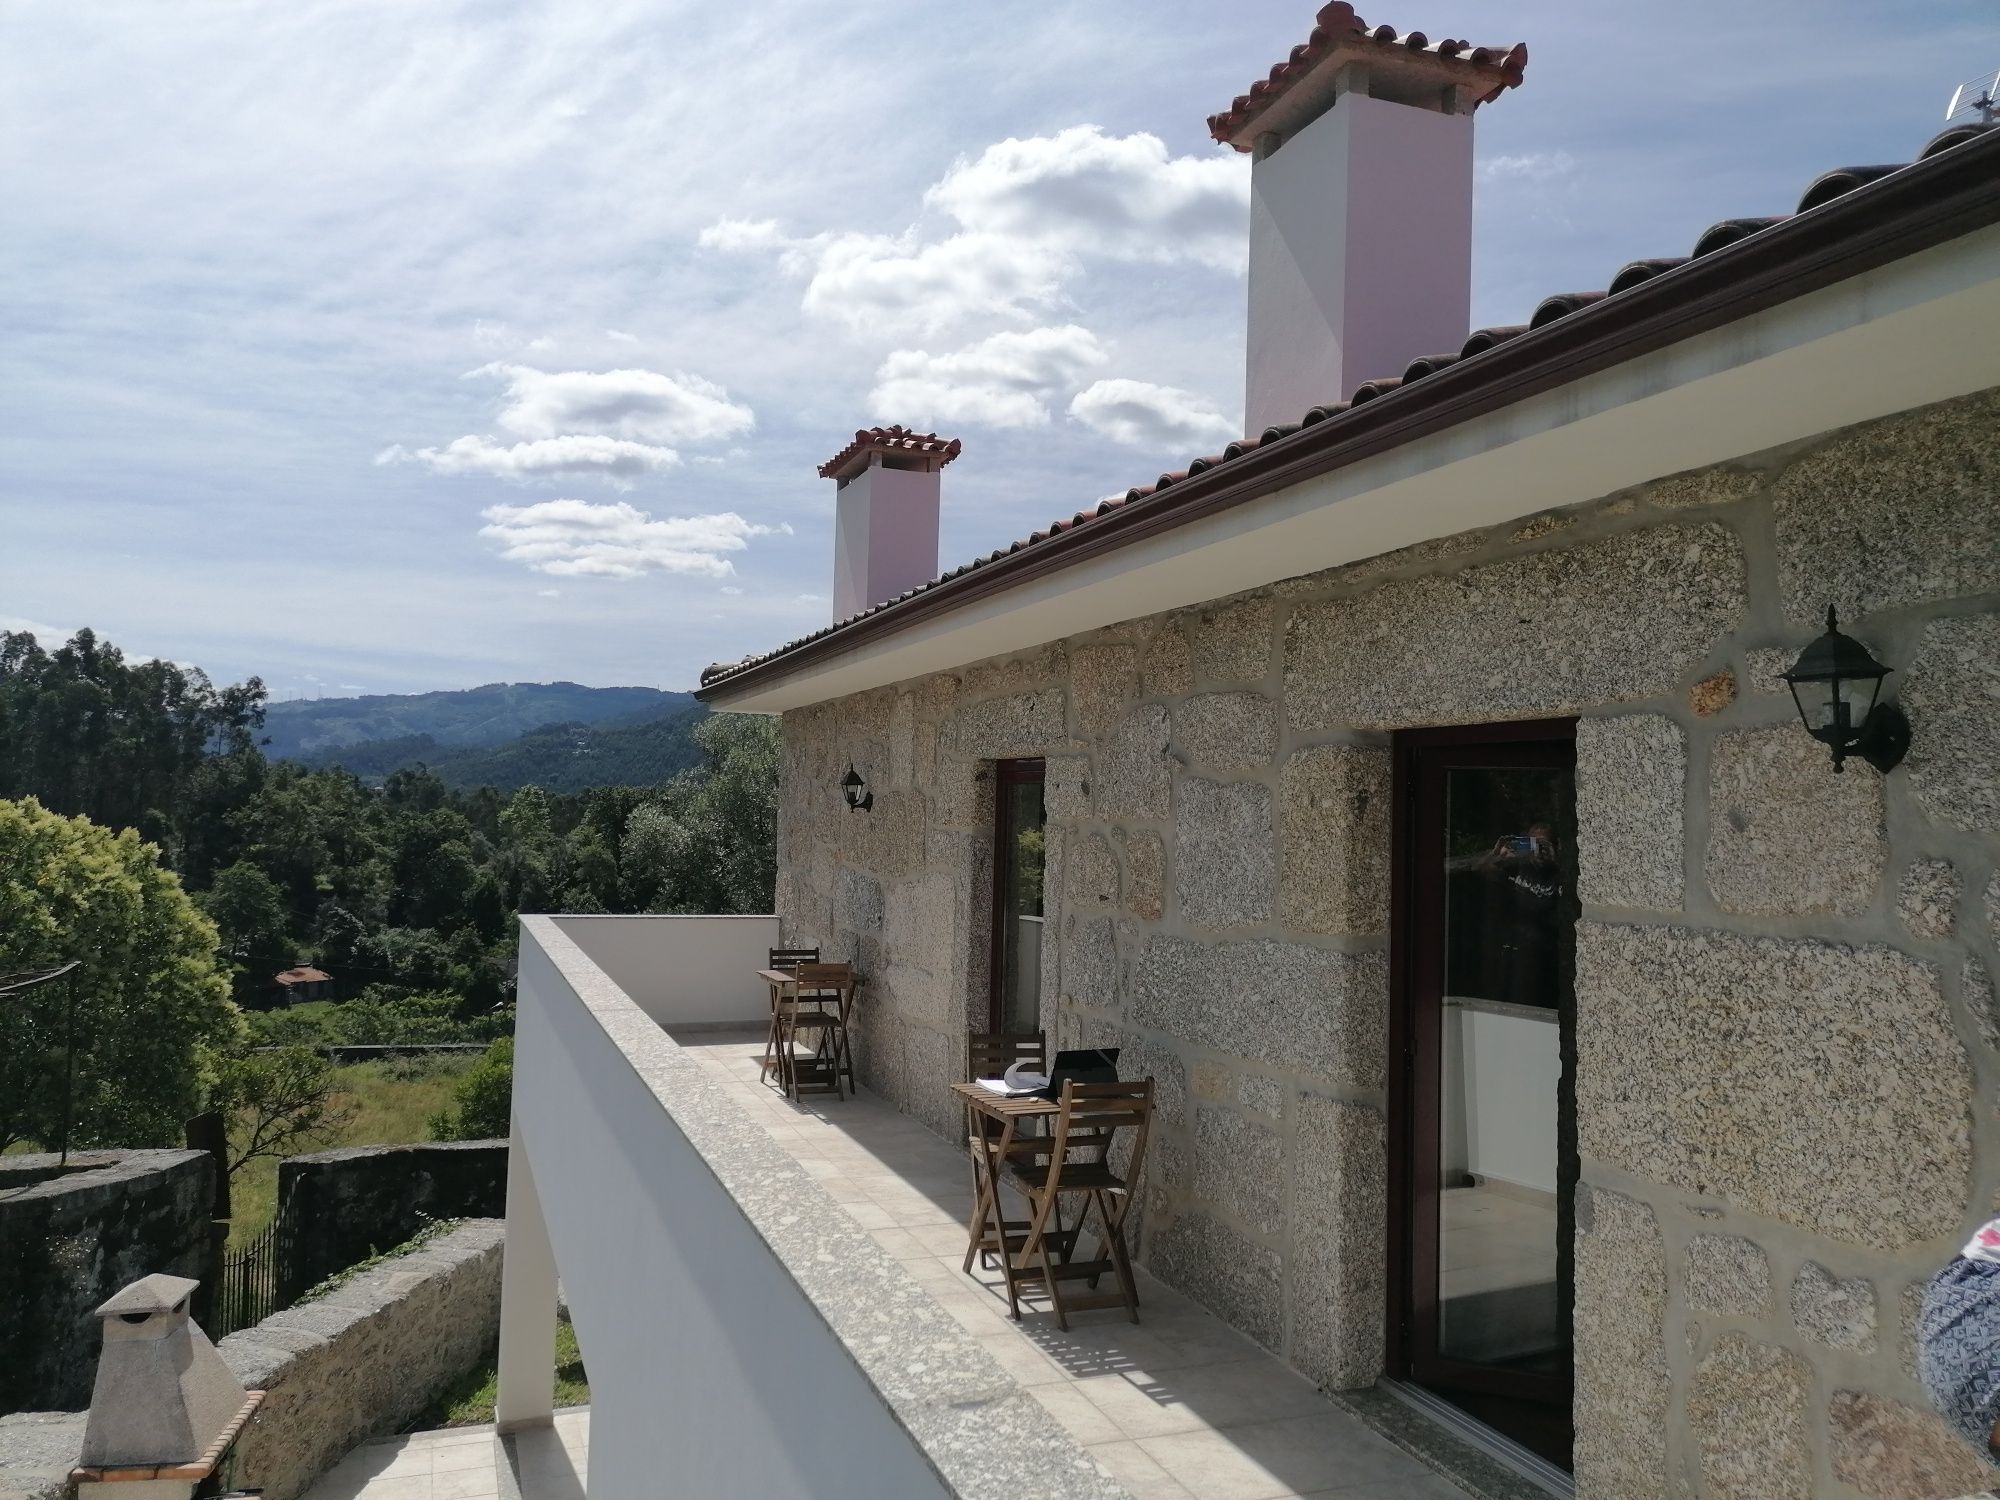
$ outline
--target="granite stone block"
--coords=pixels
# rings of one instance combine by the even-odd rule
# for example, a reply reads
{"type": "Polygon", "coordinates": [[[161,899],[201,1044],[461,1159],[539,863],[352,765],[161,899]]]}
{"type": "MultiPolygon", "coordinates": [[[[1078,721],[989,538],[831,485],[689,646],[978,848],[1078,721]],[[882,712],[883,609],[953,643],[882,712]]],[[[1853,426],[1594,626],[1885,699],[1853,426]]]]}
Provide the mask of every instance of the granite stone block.
{"type": "Polygon", "coordinates": [[[1387,962],[1382,952],[1345,953],[1272,940],[1215,944],[1176,936],[1157,935],[1147,940],[1135,967],[1130,1013],[1136,1023],[1233,1056],[1337,1084],[1382,1087],[1386,1070],[1387,962]]]}
{"type": "Polygon", "coordinates": [[[1271,699],[1254,692],[1207,693],[1187,699],[1174,711],[1175,743],[1194,767],[1212,773],[1230,773],[1251,770],[1269,763],[1277,745],[1277,706],[1271,699]]]}
{"type": "Polygon", "coordinates": [[[1285,1197],[1283,1189],[1283,1150],[1278,1137],[1271,1129],[1227,1108],[1204,1104],[1195,1111],[1195,1179],[1197,1196],[1222,1216],[1269,1236],[1285,1230],[1285,1197]]]}
{"type": "Polygon", "coordinates": [[[1866,1352],[1875,1348],[1876,1308],[1874,1287],[1866,1278],[1840,1279],[1813,1261],[1804,1263],[1792,1286],[1791,1305],[1794,1324],[1808,1339],[1835,1348],[1866,1352]]]}
{"type": "Polygon", "coordinates": [[[1257,925],[1269,921],[1274,907],[1275,868],[1273,854],[1271,790],[1255,783],[1218,783],[1190,777],[1180,780],[1175,801],[1175,890],[1180,913],[1193,926],[1221,929],[1257,925]]]}
{"type": "Polygon", "coordinates": [[[1577,723],[1576,815],[1580,897],[1591,904],[1672,912],[1683,908],[1685,889],[1683,818],[1687,777],[1686,739],[1679,727],[1664,716],[1649,714],[1607,718],[1587,717],[1577,723]]]}
{"type": "Polygon", "coordinates": [[[1573,712],[1588,706],[1654,696],[1672,689],[1741,618],[1745,586],[1741,546],[1731,531],[1711,524],[1666,525],[1448,573],[1387,581],[1356,597],[1299,605],[1286,633],[1285,696],[1290,721],[1302,731],[1348,726],[1382,728],[1573,712]]]}
{"type": "Polygon", "coordinates": [[[1065,843],[1065,883],[1068,899],[1077,910],[1093,910],[1116,905],[1119,897],[1119,871],[1116,857],[1107,838],[1099,833],[1071,833],[1065,843]]]}
{"type": "Polygon", "coordinates": [[[1158,920],[1163,912],[1165,868],[1165,842],[1157,833],[1114,831],[1113,841],[1123,853],[1125,905],[1130,914],[1143,920],[1158,920]]]}
{"type": "Polygon", "coordinates": [[[1064,919],[1060,967],[1060,999],[1099,1009],[1115,1009],[1119,1003],[1118,962],[1114,924],[1110,917],[1084,917],[1072,915],[1064,919]]]}
{"type": "Polygon", "coordinates": [[[1149,1233],[1149,1266],[1165,1282],[1206,1306],[1244,1334],[1268,1348],[1277,1348],[1282,1340],[1284,1319],[1282,1261],[1277,1251],[1261,1245],[1196,1209],[1184,1210],[1172,1223],[1149,1233]]]}
{"type": "Polygon", "coordinates": [[[1890,948],[1585,922],[1578,929],[1577,1105],[1581,1151],[1658,1182],[1714,1197],[1846,1243],[1891,1250],[1957,1231],[1970,1190],[1972,1078],[1933,967],[1890,948]]]}
{"type": "Polygon", "coordinates": [[[1872,903],[1888,858],[1883,779],[1864,766],[1834,775],[1826,749],[1794,724],[1721,736],[1712,747],[1706,875],[1714,899],[1724,910],[1756,915],[1859,914],[1872,903]]]}
{"type": "Polygon", "coordinates": [[[1142,656],[1143,689],[1147,697],[1158,698],[1178,697],[1192,689],[1192,657],[1183,618],[1175,617],[1162,622],[1152,635],[1142,656]]]}
{"type": "Polygon", "coordinates": [[[1991,1489],[1996,1481],[1995,1471],[1936,1415],[1872,1393],[1842,1389],[1833,1396],[1827,1414],[1834,1477],[1873,1500],[1939,1500],[1991,1489]]]}
{"type": "Polygon", "coordinates": [[[1300,1092],[1291,1101],[1297,1131],[1288,1153],[1291,1236],[1292,1362],[1312,1379],[1335,1390],[1371,1386],[1382,1372],[1385,1329],[1387,1159],[1383,1116],[1368,1107],[1300,1092]]]}
{"type": "Polygon", "coordinates": [[[1069,690],[1073,731],[1080,737],[1094,739],[1107,734],[1139,700],[1140,682],[1135,648],[1128,644],[1109,643],[1077,647],[1070,652],[1069,690]]]}
{"type": "Polygon", "coordinates": [[[1687,1404],[1688,1419],[1699,1453],[1701,1473],[1709,1500],[1813,1500],[1813,1469],[1806,1417],[1811,1368],[1798,1355],[1728,1331],[1698,1366],[1687,1404]]]}
{"type": "Polygon", "coordinates": [[[958,710],[951,721],[953,752],[966,758],[987,759],[1041,755],[1066,744],[1065,695],[1060,687],[1048,687],[1039,691],[969,703],[958,710]]]}
{"type": "MultiPolygon", "coordinates": [[[[1903,686],[1900,700],[1911,721],[1912,742],[1904,768],[1916,799],[1933,823],[1970,832],[2000,833],[2000,613],[1933,621],[1925,630],[1903,686]]],[[[2000,505],[1986,504],[1987,513],[2000,512],[2000,505]]]]}
{"type": "Polygon", "coordinates": [[[1093,780],[1093,795],[1100,814],[1111,819],[1160,820],[1169,815],[1171,763],[1167,754],[1170,730],[1168,710],[1158,705],[1144,705],[1123,718],[1096,759],[1097,773],[1093,780]]]}
{"type": "Polygon", "coordinates": [[[1665,1249],[1653,1210],[1634,1199],[1594,1186],[1579,1186],[1575,1270],[1575,1474],[1580,1495],[1661,1494],[1667,1475],[1665,1437],[1670,1389],[1663,1343],[1666,1278],[1665,1249]]]}
{"type": "Polygon", "coordinates": [[[1786,467],[1773,486],[1773,505],[1779,568],[1786,612],[1795,621],[1817,627],[1829,602],[1855,621],[1877,610],[2000,589],[2000,509],[1992,501],[2000,482],[2000,456],[1992,437],[2000,418],[2000,395],[1988,390],[1847,429],[1786,467]]]}
{"type": "Polygon", "coordinates": [[[1697,1311],[1719,1315],[1763,1316],[1772,1310],[1771,1270],[1764,1249],[1742,1237],[1718,1234],[1698,1234],[1689,1241],[1686,1254],[1686,1295],[1689,1305],[1697,1311]]]}
{"type": "Polygon", "coordinates": [[[1288,756],[1281,773],[1278,832],[1280,844],[1279,919],[1288,928],[1309,933],[1359,935],[1387,929],[1391,807],[1389,753],[1384,749],[1319,745],[1288,756]]]}
{"type": "Polygon", "coordinates": [[[1925,939],[1945,939],[1951,936],[1955,927],[1957,905],[1962,891],[1961,879],[1951,861],[1941,858],[1915,860],[1904,871],[1898,891],[1897,910],[1904,927],[1914,936],[1925,939]]]}
{"type": "Polygon", "coordinates": [[[1271,605],[1267,597],[1253,595],[1242,600],[1201,610],[1190,618],[1189,628],[1194,675],[1203,687],[1260,681],[1269,673],[1273,654],[1271,605]]]}

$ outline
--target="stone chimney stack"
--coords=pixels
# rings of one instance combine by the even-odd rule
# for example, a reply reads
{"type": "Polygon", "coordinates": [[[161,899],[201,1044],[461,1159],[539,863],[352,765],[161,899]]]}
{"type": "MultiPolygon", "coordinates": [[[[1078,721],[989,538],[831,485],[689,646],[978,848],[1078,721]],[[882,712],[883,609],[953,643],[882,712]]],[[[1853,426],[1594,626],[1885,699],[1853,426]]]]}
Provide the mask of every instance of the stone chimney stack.
{"type": "Polygon", "coordinates": [[[123,1480],[122,1495],[149,1500],[187,1500],[216,1470],[263,1394],[246,1392],[189,1313],[197,1281],[155,1273],[130,1284],[96,1309],[103,1326],[103,1342],[78,1465],[70,1477],[79,1485],[123,1480]]]}
{"type": "Polygon", "coordinates": [[[851,443],[818,469],[821,476],[837,482],[833,618],[836,623],[935,579],[938,571],[941,469],[962,451],[959,441],[892,426],[858,430],[851,443]]]}
{"type": "Polygon", "coordinates": [[[1469,330],[1474,109],[1521,82],[1527,48],[1497,49],[1366,25],[1343,0],[1322,7],[1310,39],[1208,123],[1215,139],[1253,155],[1246,362],[1246,433],[1255,436],[1272,426],[1296,423],[1314,405],[1346,400],[1363,380],[1399,376],[1415,358],[1459,350],[1469,330]]]}

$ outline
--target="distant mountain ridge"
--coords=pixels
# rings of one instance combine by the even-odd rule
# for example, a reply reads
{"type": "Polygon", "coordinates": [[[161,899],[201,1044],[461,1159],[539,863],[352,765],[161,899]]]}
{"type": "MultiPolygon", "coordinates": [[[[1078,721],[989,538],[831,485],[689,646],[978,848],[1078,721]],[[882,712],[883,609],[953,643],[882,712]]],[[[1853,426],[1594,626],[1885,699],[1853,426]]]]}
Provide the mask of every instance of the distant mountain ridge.
{"type": "Polygon", "coordinates": [[[436,748],[492,747],[552,724],[636,723],[660,718],[693,705],[693,695],[643,687],[594,688],[567,681],[548,683],[495,683],[469,689],[402,695],[382,695],[273,702],[266,706],[266,756],[326,764],[332,752],[375,742],[428,738],[436,748]]]}

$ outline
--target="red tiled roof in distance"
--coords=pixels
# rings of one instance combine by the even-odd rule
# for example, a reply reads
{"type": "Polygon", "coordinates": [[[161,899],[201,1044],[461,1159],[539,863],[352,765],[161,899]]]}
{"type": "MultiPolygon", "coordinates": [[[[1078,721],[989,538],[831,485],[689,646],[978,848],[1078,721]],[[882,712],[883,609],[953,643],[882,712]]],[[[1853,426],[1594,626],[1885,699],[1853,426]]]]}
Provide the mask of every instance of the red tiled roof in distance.
{"type": "Polygon", "coordinates": [[[275,975],[275,983],[287,986],[303,983],[325,982],[330,980],[331,976],[315,967],[306,966],[292,968],[275,975]]]}
{"type": "Polygon", "coordinates": [[[962,446],[958,439],[940,439],[935,433],[919,434],[899,425],[857,430],[851,442],[817,470],[821,477],[844,481],[866,468],[870,458],[878,454],[890,459],[916,460],[891,466],[930,469],[940,468],[959,455],[962,446]]]}
{"type": "Polygon", "coordinates": [[[1335,75],[1350,62],[1365,63],[1370,71],[1368,91],[1375,96],[1413,103],[1429,89],[1464,88],[1473,106],[1493,100],[1506,89],[1521,84],[1528,50],[1521,42],[1509,48],[1479,47],[1449,37],[1433,43],[1420,30],[1400,36],[1392,25],[1369,28],[1346,0],[1336,0],[1319,10],[1311,36],[1224,111],[1208,117],[1212,138],[1244,152],[1252,151],[1258,137],[1268,132],[1289,135],[1321,114],[1332,101],[1335,75]]]}

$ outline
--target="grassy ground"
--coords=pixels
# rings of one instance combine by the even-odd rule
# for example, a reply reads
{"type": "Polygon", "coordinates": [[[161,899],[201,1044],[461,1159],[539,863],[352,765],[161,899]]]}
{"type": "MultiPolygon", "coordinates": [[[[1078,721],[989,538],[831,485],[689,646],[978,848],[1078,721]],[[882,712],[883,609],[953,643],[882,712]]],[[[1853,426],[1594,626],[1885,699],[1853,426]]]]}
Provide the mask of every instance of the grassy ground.
{"type": "MultiPolygon", "coordinates": [[[[494,1420],[497,1385],[496,1360],[490,1359],[462,1377],[422,1416],[412,1424],[412,1430],[430,1430],[442,1427],[486,1423],[494,1420]]],[[[566,1317],[557,1324],[554,1382],[554,1404],[559,1408],[588,1404],[589,1391],[574,1330],[566,1317]]]]}
{"type": "MultiPolygon", "coordinates": [[[[447,1103],[454,1082],[478,1060],[478,1054],[444,1054],[355,1064],[337,1069],[338,1104],[352,1106],[352,1114],[343,1127],[311,1149],[361,1145],[414,1143],[431,1139],[428,1120],[447,1103]]],[[[263,1230],[275,1215],[278,1163],[266,1158],[251,1162],[238,1171],[231,1181],[232,1215],[229,1249],[238,1249],[263,1230]]]]}

